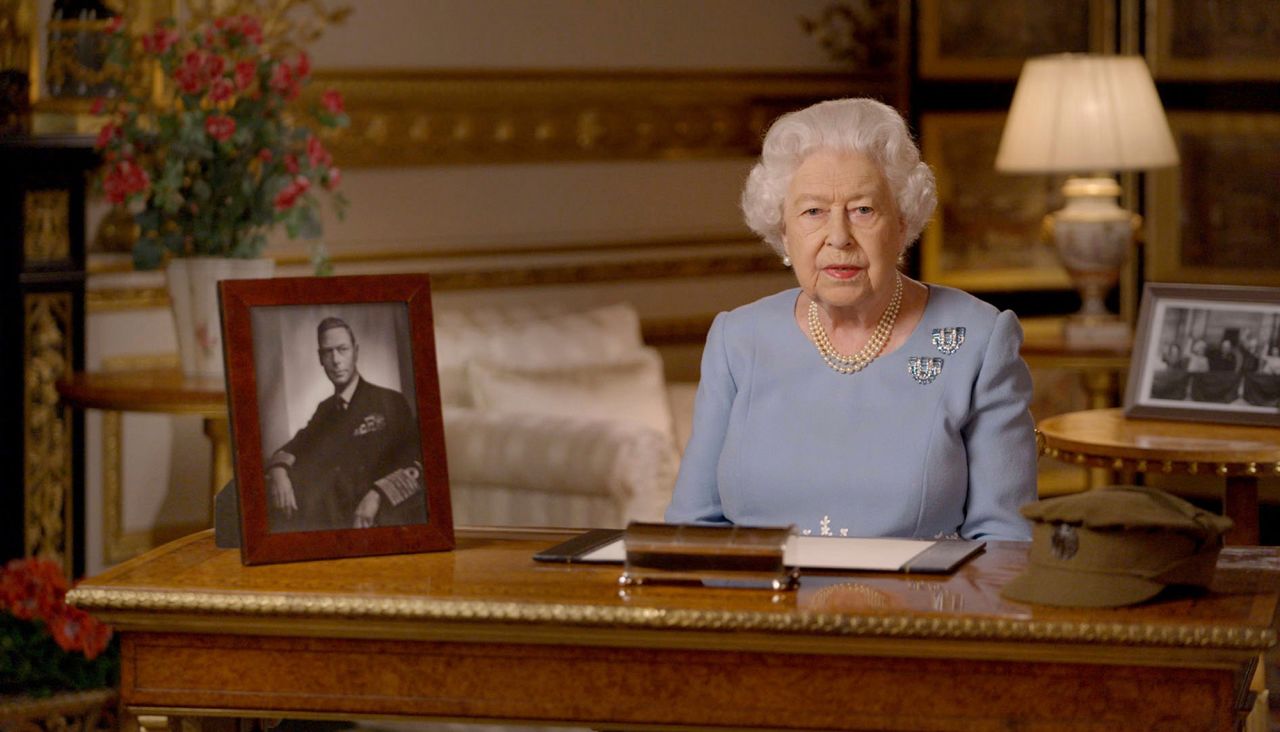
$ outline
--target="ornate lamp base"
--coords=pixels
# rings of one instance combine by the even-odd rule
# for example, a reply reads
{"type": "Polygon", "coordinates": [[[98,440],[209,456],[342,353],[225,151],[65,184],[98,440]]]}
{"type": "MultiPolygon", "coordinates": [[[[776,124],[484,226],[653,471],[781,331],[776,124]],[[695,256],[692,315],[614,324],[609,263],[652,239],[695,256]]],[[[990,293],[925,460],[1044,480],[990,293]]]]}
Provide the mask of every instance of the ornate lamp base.
{"type": "Polygon", "coordinates": [[[1134,233],[1141,222],[1141,217],[1120,207],[1117,200],[1121,192],[1118,182],[1108,177],[1083,178],[1071,177],[1062,188],[1067,202],[1063,209],[1049,215],[1045,223],[1051,229],[1060,259],[1080,292],[1082,301],[1081,310],[1069,319],[1064,335],[1067,346],[1077,348],[1125,348],[1132,342],[1129,326],[1105,308],[1105,296],[1118,282],[1134,233]]]}

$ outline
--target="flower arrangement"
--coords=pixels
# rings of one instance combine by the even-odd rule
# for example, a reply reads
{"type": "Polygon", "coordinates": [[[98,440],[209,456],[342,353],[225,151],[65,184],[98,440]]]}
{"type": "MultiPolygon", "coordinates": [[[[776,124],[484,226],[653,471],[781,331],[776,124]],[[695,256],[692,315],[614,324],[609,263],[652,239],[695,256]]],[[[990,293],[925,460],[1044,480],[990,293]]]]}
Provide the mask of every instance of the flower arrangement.
{"type": "Polygon", "coordinates": [[[0,655],[0,693],[19,693],[45,697],[54,692],[90,689],[115,685],[118,671],[118,647],[112,640],[111,629],[81,610],[64,603],[68,585],[57,563],[44,559],[14,559],[0,570],[0,655]]]}
{"type": "MultiPolygon", "coordinates": [[[[209,19],[183,32],[171,18],[160,21],[151,32],[134,38],[118,22],[109,27],[107,64],[123,82],[117,95],[96,101],[95,111],[109,116],[96,142],[105,160],[99,183],[110,203],[132,206],[140,233],[134,247],[135,267],[154,268],[170,257],[207,256],[250,258],[261,254],[269,230],[282,223],[290,237],[317,238],[321,232],[318,193],[327,193],[340,217],[347,202],[336,190],[342,175],[322,143],[290,106],[311,76],[308,54],[265,43],[260,18],[246,14],[209,19]],[[152,63],[162,72],[166,94],[155,94],[144,79],[152,63]]],[[[321,128],[338,128],[349,124],[339,92],[328,90],[308,116],[321,128]]]]}

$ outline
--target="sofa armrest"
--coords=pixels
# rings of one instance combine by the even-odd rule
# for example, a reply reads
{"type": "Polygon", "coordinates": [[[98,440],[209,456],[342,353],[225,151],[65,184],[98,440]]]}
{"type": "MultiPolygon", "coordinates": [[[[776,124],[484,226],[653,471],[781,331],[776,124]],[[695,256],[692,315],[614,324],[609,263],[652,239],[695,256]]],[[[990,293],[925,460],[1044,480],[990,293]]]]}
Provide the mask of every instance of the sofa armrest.
{"type": "Polygon", "coordinates": [[[539,492],[561,492],[610,496],[618,502],[626,519],[661,521],[674,484],[679,458],[670,438],[654,429],[624,421],[483,411],[464,408],[445,408],[444,415],[448,463],[451,483],[499,485],[539,492]]]}

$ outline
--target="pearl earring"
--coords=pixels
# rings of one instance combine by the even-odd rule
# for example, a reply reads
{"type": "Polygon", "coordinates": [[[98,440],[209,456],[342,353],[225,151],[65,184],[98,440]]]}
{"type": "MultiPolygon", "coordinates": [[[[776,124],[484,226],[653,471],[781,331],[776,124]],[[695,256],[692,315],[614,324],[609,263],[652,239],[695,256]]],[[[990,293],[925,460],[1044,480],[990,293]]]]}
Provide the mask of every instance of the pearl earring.
{"type": "Polygon", "coordinates": [[[784,267],[789,268],[793,265],[788,255],[784,255],[782,258],[782,263],[784,267]]]}

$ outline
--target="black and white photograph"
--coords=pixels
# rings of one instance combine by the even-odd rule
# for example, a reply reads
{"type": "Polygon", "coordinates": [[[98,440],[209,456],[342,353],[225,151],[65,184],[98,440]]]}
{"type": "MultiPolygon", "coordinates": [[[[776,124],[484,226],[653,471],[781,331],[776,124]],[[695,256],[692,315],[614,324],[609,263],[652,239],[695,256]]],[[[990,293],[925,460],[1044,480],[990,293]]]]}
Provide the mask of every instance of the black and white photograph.
{"type": "Polygon", "coordinates": [[[1144,295],[1126,402],[1127,415],[1259,424],[1280,424],[1280,290],[1272,288],[1151,284],[1144,295]]]}
{"type": "Polygon", "coordinates": [[[240,512],[243,560],[248,564],[453,548],[453,533],[427,275],[384,275],[376,276],[228,280],[220,283],[240,512]]]}
{"type": "Polygon", "coordinates": [[[309,531],[425,523],[428,519],[423,489],[420,438],[413,406],[413,369],[407,311],[402,302],[332,306],[259,307],[251,311],[268,499],[268,528],[269,532],[309,531]]]}

